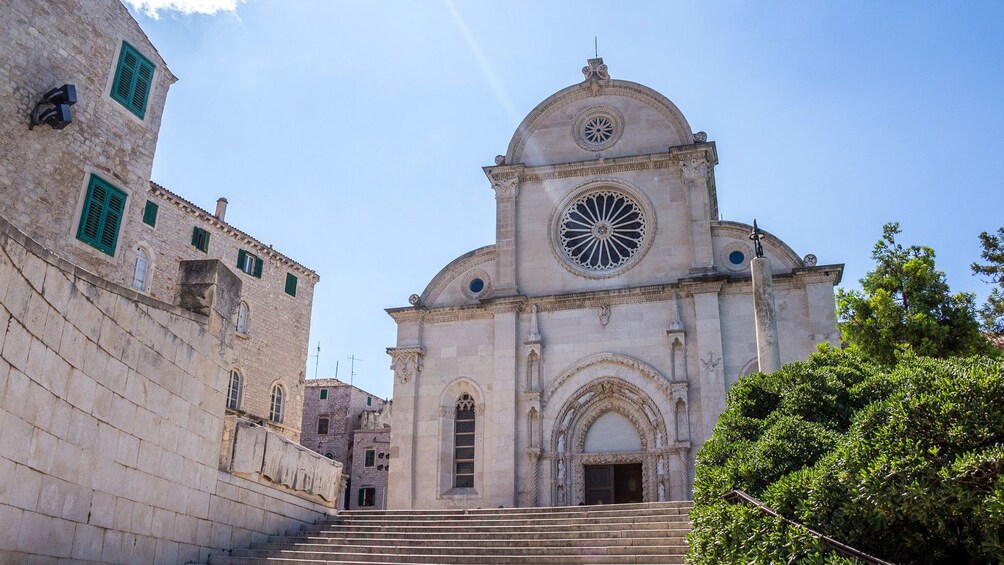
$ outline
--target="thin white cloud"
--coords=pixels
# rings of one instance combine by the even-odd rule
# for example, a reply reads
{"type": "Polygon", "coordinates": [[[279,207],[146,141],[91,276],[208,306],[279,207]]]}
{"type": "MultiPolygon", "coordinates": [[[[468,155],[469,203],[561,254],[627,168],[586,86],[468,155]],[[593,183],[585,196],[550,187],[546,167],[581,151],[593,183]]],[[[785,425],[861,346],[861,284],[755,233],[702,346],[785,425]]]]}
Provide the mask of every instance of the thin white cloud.
{"type": "Polygon", "coordinates": [[[201,14],[214,15],[220,12],[236,12],[237,4],[246,0],[124,0],[135,9],[153,18],[159,18],[159,11],[175,11],[184,14],[201,14]]]}

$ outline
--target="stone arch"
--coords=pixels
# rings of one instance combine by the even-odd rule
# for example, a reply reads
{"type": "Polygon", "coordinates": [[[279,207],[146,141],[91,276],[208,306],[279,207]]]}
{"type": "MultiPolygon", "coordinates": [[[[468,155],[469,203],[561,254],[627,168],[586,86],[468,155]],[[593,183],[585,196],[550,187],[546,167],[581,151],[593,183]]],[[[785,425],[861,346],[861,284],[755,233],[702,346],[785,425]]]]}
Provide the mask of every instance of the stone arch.
{"type": "Polygon", "coordinates": [[[591,377],[595,379],[605,375],[627,377],[644,380],[659,388],[667,398],[675,399],[682,398],[686,400],[687,387],[681,383],[673,383],[652,366],[638,359],[625,355],[613,353],[601,353],[583,359],[570,366],[557,376],[542,393],[541,400],[544,404],[552,401],[560,390],[572,379],[580,380],[582,376],[591,377]]]}

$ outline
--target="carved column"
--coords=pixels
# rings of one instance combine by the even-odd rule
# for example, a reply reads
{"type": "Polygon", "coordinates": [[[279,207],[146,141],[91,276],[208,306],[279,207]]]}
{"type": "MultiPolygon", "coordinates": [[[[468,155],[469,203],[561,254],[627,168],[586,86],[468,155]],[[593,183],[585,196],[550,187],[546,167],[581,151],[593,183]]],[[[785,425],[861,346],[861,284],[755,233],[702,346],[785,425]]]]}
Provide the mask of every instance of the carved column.
{"type": "Polygon", "coordinates": [[[527,467],[528,472],[526,485],[524,486],[522,499],[520,505],[523,507],[534,507],[538,505],[539,473],[540,460],[542,452],[541,448],[529,448],[524,452],[526,453],[527,467]]]}
{"type": "Polygon", "coordinates": [[[719,302],[719,292],[723,283],[717,282],[693,283],[689,289],[693,297],[695,308],[697,353],[699,361],[699,391],[702,421],[700,426],[696,427],[698,444],[702,443],[708,439],[719,416],[724,409],[726,396],[723,361],[722,329],[719,302]]]}
{"type": "Polygon", "coordinates": [[[712,213],[714,205],[710,188],[713,172],[712,165],[705,152],[682,156],[680,164],[689,210],[691,253],[691,273],[710,272],[714,270],[711,230],[712,213]]]}
{"type": "Polygon", "coordinates": [[[413,508],[415,497],[414,484],[416,465],[416,449],[418,417],[417,410],[417,394],[425,349],[419,346],[387,348],[387,352],[392,358],[391,368],[395,374],[394,391],[394,408],[392,412],[392,428],[395,432],[395,444],[390,454],[394,464],[391,468],[388,484],[388,508],[413,508]]]}
{"type": "Polygon", "coordinates": [[[518,295],[516,273],[516,202],[519,192],[519,185],[520,181],[518,176],[498,177],[489,174],[493,190],[495,190],[497,206],[496,231],[496,260],[497,270],[493,293],[497,296],[518,295]]]}

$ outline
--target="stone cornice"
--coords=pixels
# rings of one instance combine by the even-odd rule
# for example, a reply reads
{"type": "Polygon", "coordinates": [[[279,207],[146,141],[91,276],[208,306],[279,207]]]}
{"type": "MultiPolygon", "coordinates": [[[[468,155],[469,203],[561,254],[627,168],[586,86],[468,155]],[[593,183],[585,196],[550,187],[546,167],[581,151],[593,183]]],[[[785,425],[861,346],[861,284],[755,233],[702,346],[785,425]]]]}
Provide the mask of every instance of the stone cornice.
{"type": "MultiPolygon", "coordinates": [[[[541,312],[594,308],[607,304],[613,306],[625,304],[672,301],[676,293],[682,299],[690,295],[711,292],[730,294],[746,292],[751,283],[749,275],[744,273],[734,275],[716,273],[708,276],[686,278],[674,283],[539,296],[516,296],[483,300],[481,304],[427,308],[423,306],[392,308],[385,310],[398,322],[421,321],[433,323],[492,318],[497,313],[525,310],[526,305],[536,305],[541,312]]],[[[791,273],[777,273],[773,275],[775,290],[786,290],[803,287],[806,283],[831,282],[835,285],[839,283],[843,268],[842,264],[800,268],[791,273]]]]}

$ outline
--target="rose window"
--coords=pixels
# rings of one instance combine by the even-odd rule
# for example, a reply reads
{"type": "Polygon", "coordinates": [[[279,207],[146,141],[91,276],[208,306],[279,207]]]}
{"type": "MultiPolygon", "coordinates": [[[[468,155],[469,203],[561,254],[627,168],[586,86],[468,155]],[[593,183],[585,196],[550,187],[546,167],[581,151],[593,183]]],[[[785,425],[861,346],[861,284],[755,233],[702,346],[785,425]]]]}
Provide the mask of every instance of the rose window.
{"type": "Polygon", "coordinates": [[[638,203],[621,192],[605,190],[588,193],[574,201],[566,210],[560,221],[558,233],[560,242],[567,257],[574,264],[593,271],[602,271],[614,269],[624,264],[640,250],[645,235],[646,221],[638,203]]]}
{"type": "Polygon", "coordinates": [[[614,132],[614,124],[610,119],[604,116],[597,116],[588,120],[583,126],[582,134],[584,139],[589,143],[596,145],[600,145],[605,143],[610,140],[614,132]]]}

